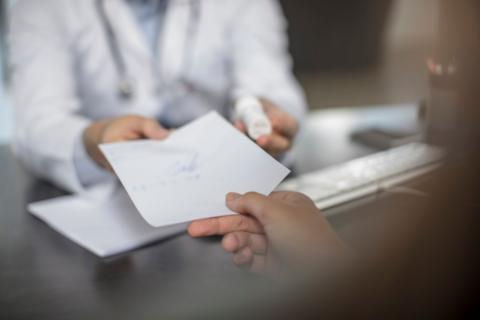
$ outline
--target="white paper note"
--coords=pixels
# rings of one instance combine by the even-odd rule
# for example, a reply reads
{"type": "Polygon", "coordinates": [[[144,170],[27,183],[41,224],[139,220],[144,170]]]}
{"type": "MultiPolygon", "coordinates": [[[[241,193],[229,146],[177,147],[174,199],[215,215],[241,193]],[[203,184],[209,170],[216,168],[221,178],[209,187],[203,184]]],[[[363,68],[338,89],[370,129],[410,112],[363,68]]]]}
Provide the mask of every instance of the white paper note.
{"type": "MultiPolygon", "coordinates": [[[[32,214],[45,222],[60,233],[100,257],[105,257],[122,253],[185,231],[187,225],[179,225],[162,228],[155,228],[146,223],[144,219],[140,216],[122,187],[118,186],[117,191],[113,192],[109,198],[102,201],[96,201],[89,197],[77,195],[60,197],[30,204],[28,209],[32,214]]],[[[94,190],[90,194],[96,194],[99,190],[94,190]]]]}
{"type": "Polygon", "coordinates": [[[174,132],[164,141],[147,140],[101,145],[101,149],[115,171],[137,209],[147,222],[156,227],[181,223],[203,218],[232,214],[225,205],[225,197],[228,192],[246,193],[252,191],[267,195],[291,172],[236,129],[217,113],[212,112],[174,132]]]}

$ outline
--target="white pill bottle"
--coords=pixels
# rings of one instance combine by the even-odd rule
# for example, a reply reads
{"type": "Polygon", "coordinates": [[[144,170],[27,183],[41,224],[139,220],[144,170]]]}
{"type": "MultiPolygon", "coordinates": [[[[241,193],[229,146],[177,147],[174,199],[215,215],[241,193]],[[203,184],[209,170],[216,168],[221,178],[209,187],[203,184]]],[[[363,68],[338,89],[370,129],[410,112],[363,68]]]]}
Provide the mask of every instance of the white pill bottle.
{"type": "Polygon", "coordinates": [[[247,129],[247,133],[253,140],[257,140],[260,137],[264,135],[270,135],[272,132],[272,127],[271,123],[266,114],[264,110],[261,102],[258,98],[251,96],[241,96],[236,102],[234,107],[235,111],[235,117],[244,123],[247,129]]]}

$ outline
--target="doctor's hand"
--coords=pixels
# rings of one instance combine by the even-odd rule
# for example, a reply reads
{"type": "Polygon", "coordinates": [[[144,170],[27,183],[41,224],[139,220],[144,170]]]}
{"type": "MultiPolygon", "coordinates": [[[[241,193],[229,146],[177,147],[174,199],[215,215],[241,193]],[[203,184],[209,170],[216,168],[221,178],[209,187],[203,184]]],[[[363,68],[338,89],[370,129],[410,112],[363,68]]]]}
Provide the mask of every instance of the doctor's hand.
{"type": "MultiPolygon", "coordinates": [[[[259,137],[256,141],[257,144],[274,157],[279,157],[293,146],[293,141],[299,130],[299,122],[292,116],[266,99],[260,99],[266,114],[272,125],[272,134],[259,137]]],[[[245,133],[247,131],[244,123],[238,120],[235,125],[239,130],[245,133]]]]}
{"type": "Polygon", "coordinates": [[[86,150],[90,157],[98,164],[102,167],[112,172],[112,170],[108,162],[103,155],[98,146],[101,144],[143,139],[152,139],[161,140],[168,137],[169,131],[161,126],[156,120],[144,117],[130,115],[93,123],[84,131],[83,140],[86,150]]]}
{"type": "Polygon", "coordinates": [[[342,258],[347,256],[348,249],[310,199],[302,194],[290,192],[277,192],[267,197],[256,193],[249,193],[244,195],[234,194],[227,195],[227,206],[239,215],[227,216],[196,221],[191,223],[188,229],[189,234],[194,237],[201,237],[219,235],[224,235],[222,243],[225,250],[233,254],[233,262],[239,266],[256,273],[275,272],[285,267],[294,271],[301,271],[318,270],[319,263],[327,261],[332,263],[334,258],[342,258]]]}

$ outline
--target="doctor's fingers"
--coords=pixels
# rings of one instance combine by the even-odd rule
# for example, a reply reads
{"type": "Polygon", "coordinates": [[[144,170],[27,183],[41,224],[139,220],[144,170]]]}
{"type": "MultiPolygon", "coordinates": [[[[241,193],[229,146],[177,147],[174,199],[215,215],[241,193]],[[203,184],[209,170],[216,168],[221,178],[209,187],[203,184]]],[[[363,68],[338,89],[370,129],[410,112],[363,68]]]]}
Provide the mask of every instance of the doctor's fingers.
{"type": "Polygon", "coordinates": [[[161,126],[156,120],[148,118],[143,118],[139,123],[138,131],[140,132],[142,136],[148,139],[161,140],[162,140],[168,137],[169,131],[161,126]]]}
{"type": "Polygon", "coordinates": [[[257,144],[269,153],[275,155],[277,155],[289,150],[293,144],[290,139],[278,134],[274,133],[273,134],[260,137],[257,141],[257,144]]]}
{"type": "Polygon", "coordinates": [[[266,113],[271,122],[272,126],[275,131],[288,138],[293,138],[298,132],[299,128],[299,124],[297,120],[291,115],[285,111],[281,108],[266,100],[262,100],[263,105],[266,113]]]}
{"type": "Polygon", "coordinates": [[[286,113],[281,112],[283,114],[278,114],[272,117],[271,116],[271,120],[273,131],[278,133],[283,136],[290,139],[294,138],[297,134],[299,130],[299,125],[297,120],[291,116],[286,113]]]}
{"type": "Polygon", "coordinates": [[[233,232],[225,235],[222,241],[222,246],[227,252],[234,253],[239,251],[248,246],[254,254],[267,254],[268,244],[267,239],[265,235],[258,234],[246,232],[233,232]]]}
{"type": "Polygon", "coordinates": [[[163,139],[168,135],[168,131],[162,127],[154,119],[138,116],[125,116],[102,122],[99,143],[108,143],[126,141],[135,140],[144,138],[153,139],[163,139]]]}
{"type": "Polygon", "coordinates": [[[241,121],[235,121],[234,125],[235,127],[236,128],[241,132],[245,134],[247,131],[246,125],[241,121]]]}
{"type": "Polygon", "coordinates": [[[231,215],[233,216],[218,217],[205,219],[192,222],[188,228],[188,233],[193,237],[202,237],[218,235],[224,235],[232,232],[243,231],[253,233],[263,233],[263,228],[259,222],[254,218],[243,215],[231,215]]]}

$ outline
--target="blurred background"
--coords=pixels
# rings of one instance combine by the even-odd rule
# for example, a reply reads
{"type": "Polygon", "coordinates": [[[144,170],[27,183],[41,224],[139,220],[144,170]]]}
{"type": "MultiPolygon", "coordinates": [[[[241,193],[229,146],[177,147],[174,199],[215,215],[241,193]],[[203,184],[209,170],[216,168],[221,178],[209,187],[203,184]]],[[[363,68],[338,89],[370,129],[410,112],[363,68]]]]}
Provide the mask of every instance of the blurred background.
{"type": "MultiPolygon", "coordinates": [[[[438,0],[365,0],[356,2],[344,1],[313,1],[281,0],[286,15],[290,22],[291,49],[295,62],[295,71],[306,92],[310,107],[314,109],[332,108],[343,106],[367,106],[418,102],[427,95],[428,84],[424,61],[431,51],[436,35],[437,20],[439,8],[438,0]]],[[[13,109],[8,98],[8,72],[5,66],[7,59],[6,40],[8,8],[16,0],[0,0],[0,71],[1,75],[0,96],[0,144],[8,143],[12,133],[13,109]]]]}
{"type": "Polygon", "coordinates": [[[8,73],[6,69],[7,53],[6,45],[7,21],[7,9],[10,4],[10,1],[0,0],[0,144],[4,144],[8,142],[11,137],[13,126],[13,109],[7,98],[7,91],[8,73]]]}

